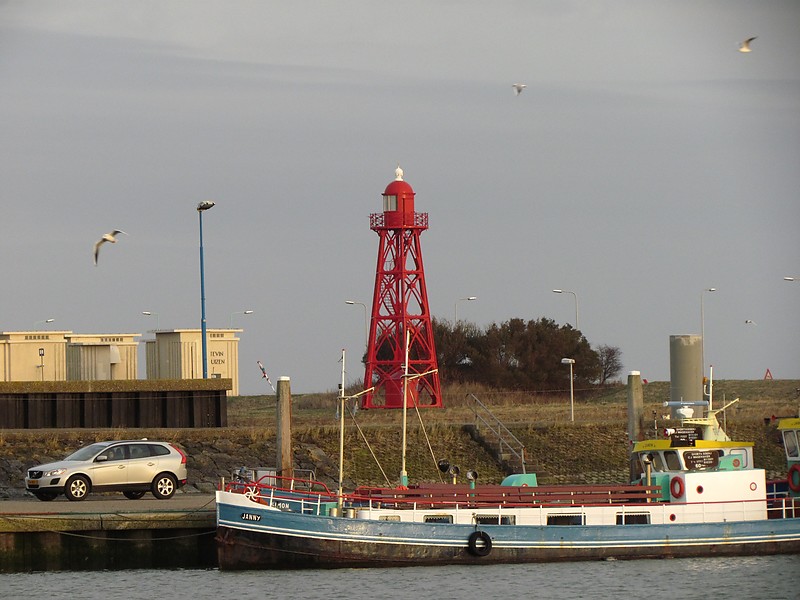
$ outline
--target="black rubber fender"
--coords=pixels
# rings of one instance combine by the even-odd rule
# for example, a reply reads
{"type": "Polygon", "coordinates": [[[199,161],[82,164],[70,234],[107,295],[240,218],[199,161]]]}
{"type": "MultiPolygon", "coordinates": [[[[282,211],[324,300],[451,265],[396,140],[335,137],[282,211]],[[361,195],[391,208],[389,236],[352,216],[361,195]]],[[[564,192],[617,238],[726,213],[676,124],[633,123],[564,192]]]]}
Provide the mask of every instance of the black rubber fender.
{"type": "Polygon", "coordinates": [[[491,553],[492,547],[492,540],[488,533],[480,530],[476,530],[468,537],[468,550],[473,556],[480,557],[484,557],[491,553]]]}

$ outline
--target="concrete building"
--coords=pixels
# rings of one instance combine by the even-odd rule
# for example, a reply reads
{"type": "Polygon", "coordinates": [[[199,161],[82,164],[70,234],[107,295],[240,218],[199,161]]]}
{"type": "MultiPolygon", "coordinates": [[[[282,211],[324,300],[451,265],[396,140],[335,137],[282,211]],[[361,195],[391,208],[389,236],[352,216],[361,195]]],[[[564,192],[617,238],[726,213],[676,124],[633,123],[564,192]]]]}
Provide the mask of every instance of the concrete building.
{"type": "MultiPolygon", "coordinates": [[[[22,331],[18,332],[0,332],[0,382],[49,381],[138,380],[138,333],[102,334],[76,334],[71,331],[22,331]]],[[[202,342],[200,329],[155,330],[153,339],[145,340],[146,379],[202,379],[202,342]]],[[[208,378],[232,379],[232,387],[228,395],[239,395],[238,358],[238,337],[234,334],[241,333],[243,329],[207,329],[208,378]]]]}
{"type": "Polygon", "coordinates": [[[134,380],[138,378],[138,342],[136,338],[142,334],[72,334],[67,336],[66,352],[67,380],[74,381],[101,380],[134,380]]]}
{"type": "Polygon", "coordinates": [[[70,331],[23,331],[0,333],[0,382],[35,381],[125,380],[136,379],[138,368],[137,349],[138,343],[135,339],[142,334],[75,334],[70,331]]]}
{"type": "Polygon", "coordinates": [[[0,332],[0,381],[6,382],[21,381],[63,381],[67,379],[66,356],[67,335],[72,335],[72,331],[21,331],[17,332],[0,332]]]}
{"type": "MultiPolygon", "coordinates": [[[[202,329],[176,329],[154,331],[155,339],[145,339],[147,379],[202,379],[202,329]]],[[[207,342],[208,358],[207,365],[209,378],[226,378],[232,380],[232,388],[229,393],[235,396],[239,394],[238,359],[238,345],[239,339],[235,334],[244,331],[241,329],[207,329],[207,342]]]]}

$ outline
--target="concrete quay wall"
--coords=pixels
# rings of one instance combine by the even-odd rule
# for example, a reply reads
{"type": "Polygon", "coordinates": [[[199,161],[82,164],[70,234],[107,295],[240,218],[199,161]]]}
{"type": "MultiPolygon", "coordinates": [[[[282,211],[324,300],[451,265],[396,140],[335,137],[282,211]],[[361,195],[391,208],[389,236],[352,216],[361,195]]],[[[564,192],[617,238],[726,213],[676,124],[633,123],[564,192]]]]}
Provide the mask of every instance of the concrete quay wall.
{"type": "Polygon", "coordinates": [[[216,566],[215,523],[215,503],[212,495],[189,494],[176,497],[168,501],[142,500],[132,509],[130,501],[104,499],[74,503],[65,500],[43,503],[33,500],[0,501],[0,572],[19,572],[148,568],[210,568],[216,566]]]}

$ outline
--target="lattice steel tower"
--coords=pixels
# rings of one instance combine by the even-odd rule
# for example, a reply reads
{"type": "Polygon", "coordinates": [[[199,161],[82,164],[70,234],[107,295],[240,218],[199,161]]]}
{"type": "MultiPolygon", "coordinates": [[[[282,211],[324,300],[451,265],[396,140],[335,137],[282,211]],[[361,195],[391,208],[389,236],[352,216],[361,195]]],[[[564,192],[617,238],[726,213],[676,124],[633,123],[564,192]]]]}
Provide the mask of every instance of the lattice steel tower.
{"type": "Polygon", "coordinates": [[[414,209],[414,190],[403,179],[403,170],[398,166],[395,179],[386,188],[383,194],[383,212],[370,214],[370,228],[379,235],[378,257],[366,359],[364,387],[375,386],[374,391],[363,395],[362,408],[401,408],[403,404],[406,345],[408,340],[408,377],[406,406],[442,407],[441,394],[436,355],[421,252],[420,235],[428,226],[428,213],[416,213],[414,209]]]}

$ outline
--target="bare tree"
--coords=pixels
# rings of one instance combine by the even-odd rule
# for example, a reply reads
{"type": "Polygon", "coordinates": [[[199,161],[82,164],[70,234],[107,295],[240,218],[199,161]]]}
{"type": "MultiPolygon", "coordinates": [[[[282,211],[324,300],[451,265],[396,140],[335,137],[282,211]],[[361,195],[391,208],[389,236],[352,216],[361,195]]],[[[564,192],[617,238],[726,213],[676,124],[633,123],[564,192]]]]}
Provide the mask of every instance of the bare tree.
{"type": "Polygon", "coordinates": [[[599,382],[601,385],[619,375],[623,367],[621,359],[622,353],[619,348],[606,345],[600,345],[597,350],[599,358],[600,370],[599,382]]]}

